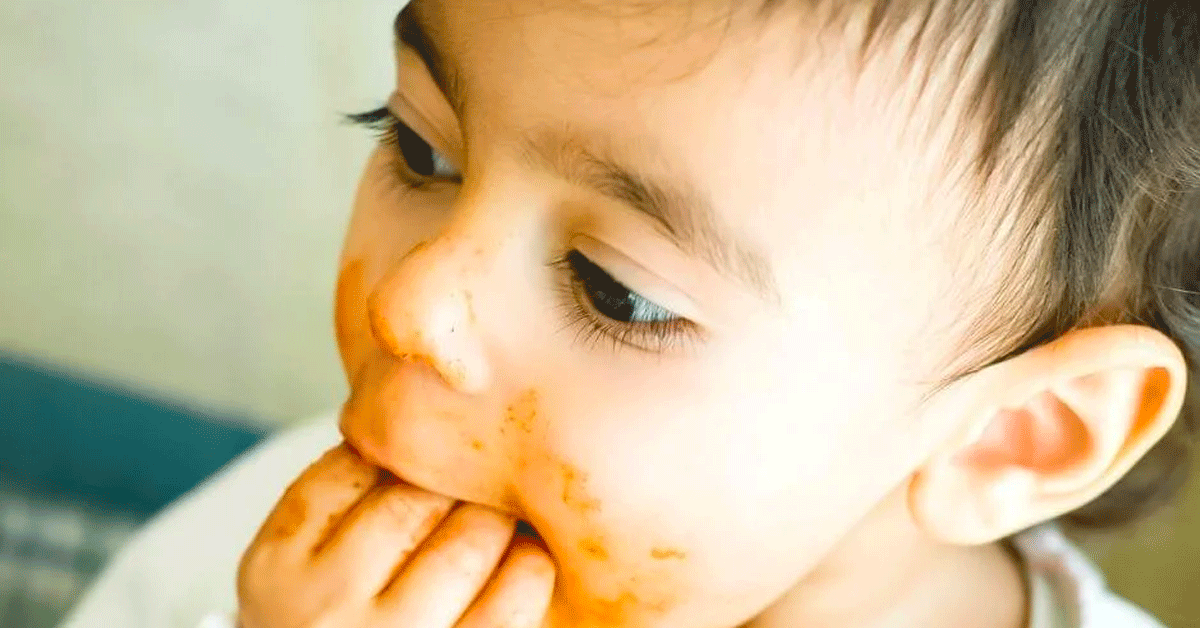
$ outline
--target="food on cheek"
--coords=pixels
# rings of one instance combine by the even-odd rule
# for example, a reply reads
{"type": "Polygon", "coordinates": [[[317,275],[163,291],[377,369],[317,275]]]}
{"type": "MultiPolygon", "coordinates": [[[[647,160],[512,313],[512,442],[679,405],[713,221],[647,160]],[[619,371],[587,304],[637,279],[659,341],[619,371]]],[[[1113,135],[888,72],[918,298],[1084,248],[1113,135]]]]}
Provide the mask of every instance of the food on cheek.
{"type": "Polygon", "coordinates": [[[366,300],[366,291],[363,260],[357,259],[347,263],[339,273],[335,298],[335,331],[337,343],[345,368],[352,368],[358,361],[353,348],[362,341],[367,332],[362,311],[366,300]]]}
{"type": "Polygon", "coordinates": [[[556,505],[563,507],[558,516],[567,520],[551,519],[541,522],[553,557],[558,566],[561,585],[558,589],[564,612],[572,618],[565,625],[600,626],[646,625],[671,612],[680,602],[678,595],[682,566],[687,560],[687,553],[681,546],[662,540],[645,546],[639,551],[633,552],[616,540],[617,531],[607,528],[601,517],[601,501],[590,490],[587,472],[558,456],[544,453],[534,458],[537,466],[546,465],[561,484],[553,487],[556,505]]]}
{"type": "Polygon", "coordinates": [[[507,406],[504,424],[515,428],[526,433],[531,433],[538,417],[538,392],[534,389],[529,389],[507,406]]]}
{"type": "Polygon", "coordinates": [[[640,601],[637,595],[629,591],[625,591],[615,598],[595,600],[589,609],[594,617],[604,624],[613,625],[624,625],[631,610],[637,607],[640,601]]]}
{"type": "Polygon", "coordinates": [[[667,547],[656,547],[651,550],[651,557],[657,560],[667,560],[671,559],[682,560],[686,558],[686,553],[678,549],[667,547]]]}
{"type": "Polygon", "coordinates": [[[473,294],[469,291],[463,291],[463,299],[466,309],[469,323],[474,326],[478,323],[474,307],[473,294]]]}
{"type": "Polygon", "coordinates": [[[601,506],[600,501],[589,495],[586,488],[587,480],[587,475],[568,463],[562,462],[561,467],[563,481],[562,502],[571,509],[583,514],[598,512],[601,506]]]}
{"type": "Polygon", "coordinates": [[[583,539],[579,543],[579,548],[586,556],[594,560],[607,560],[609,556],[607,551],[602,543],[602,540],[598,537],[588,537],[583,539]]]}

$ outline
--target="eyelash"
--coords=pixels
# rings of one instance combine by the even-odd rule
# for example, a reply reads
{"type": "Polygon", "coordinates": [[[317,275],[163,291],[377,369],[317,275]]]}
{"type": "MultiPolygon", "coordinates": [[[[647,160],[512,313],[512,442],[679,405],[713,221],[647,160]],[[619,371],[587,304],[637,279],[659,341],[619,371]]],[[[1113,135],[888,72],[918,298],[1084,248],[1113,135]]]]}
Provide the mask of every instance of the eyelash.
{"type": "MultiPolygon", "coordinates": [[[[680,317],[659,321],[640,322],[620,321],[599,312],[585,284],[598,281],[608,282],[642,299],[646,299],[623,284],[576,249],[572,249],[550,263],[559,279],[557,290],[567,329],[574,328],[576,340],[591,348],[605,340],[611,342],[613,351],[625,347],[653,354],[661,354],[686,348],[693,342],[701,339],[700,329],[692,322],[680,317]],[[592,278],[585,277],[584,265],[591,266],[586,271],[592,278]]],[[[419,141],[432,152],[433,148],[384,105],[376,110],[345,116],[349,122],[373,130],[381,143],[390,148],[395,160],[392,170],[402,184],[413,190],[423,189],[435,183],[446,182],[461,184],[461,176],[451,179],[424,176],[416,173],[409,165],[401,143],[401,134],[407,135],[409,140],[419,141]]]]}
{"type": "Polygon", "coordinates": [[[441,177],[424,175],[416,172],[411,166],[405,149],[412,148],[431,152],[431,161],[438,152],[409,126],[392,113],[386,105],[373,110],[345,116],[350,123],[373,130],[380,143],[389,148],[392,156],[392,171],[405,186],[413,190],[421,190],[438,183],[462,184],[461,175],[453,177],[441,177]]]}
{"type": "MultiPolygon", "coordinates": [[[[702,339],[700,329],[691,321],[674,315],[668,320],[644,322],[618,321],[599,312],[586,284],[596,281],[610,283],[642,299],[646,299],[623,284],[575,248],[550,263],[561,279],[558,289],[568,329],[574,328],[577,340],[591,348],[603,340],[611,341],[613,350],[626,347],[653,354],[662,354],[689,348],[693,343],[702,339]],[[589,279],[580,267],[582,263],[591,266],[589,279]]],[[[668,311],[655,304],[657,308],[668,311]]]]}

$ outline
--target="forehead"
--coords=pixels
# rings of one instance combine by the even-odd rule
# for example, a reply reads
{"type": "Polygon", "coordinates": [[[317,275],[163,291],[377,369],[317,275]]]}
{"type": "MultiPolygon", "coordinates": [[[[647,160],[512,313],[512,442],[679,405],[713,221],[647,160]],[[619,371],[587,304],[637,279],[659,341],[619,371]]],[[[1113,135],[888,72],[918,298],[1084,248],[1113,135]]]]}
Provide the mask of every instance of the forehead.
{"type": "Polygon", "coordinates": [[[920,248],[937,239],[973,194],[955,159],[964,153],[951,105],[958,82],[935,73],[921,86],[901,49],[881,52],[861,67],[853,19],[839,32],[816,28],[801,16],[767,20],[732,13],[728,3],[655,2],[650,3],[519,0],[419,0],[419,12],[457,62],[469,105],[465,126],[472,142],[487,143],[486,151],[503,151],[506,137],[541,127],[571,126],[604,137],[614,146],[626,146],[650,170],[658,168],[692,181],[709,195],[725,222],[759,245],[781,266],[811,264],[846,258],[846,234],[860,234],[861,241],[905,243],[890,249],[900,267],[911,268],[920,248]]]}

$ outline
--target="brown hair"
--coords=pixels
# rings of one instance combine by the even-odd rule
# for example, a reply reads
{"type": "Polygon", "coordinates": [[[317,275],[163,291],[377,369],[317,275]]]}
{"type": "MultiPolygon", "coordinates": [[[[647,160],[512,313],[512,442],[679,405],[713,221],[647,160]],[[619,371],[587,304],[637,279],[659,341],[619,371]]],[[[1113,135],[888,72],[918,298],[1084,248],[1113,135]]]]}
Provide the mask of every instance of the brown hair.
{"type": "MultiPolygon", "coordinates": [[[[983,142],[973,164],[982,181],[1012,174],[1013,164],[1020,164],[1022,176],[1006,239],[1015,244],[1015,269],[970,318],[962,345],[972,362],[948,371],[929,396],[958,380],[1079,328],[1122,323],[1146,325],[1164,333],[1180,347],[1189,367],[1188,394],[1180,418],[1170,433],[1109,491],[1091,503],[1062,517],[1064,523],[1091,529],[1116,527],[1140,518],[1170,500],[1186,480],[1190,452],[1200,426],[1200,166],[1200,10],[1192,1],[1070,0],[803,0],[805,8],[824,7],[841,16],[856,8],[868,11],[863,53],[908,25],[917,25],[909,57],[938,58],[957,39],[972,38],[966,49],[984,60],[980,82],[973,89],[968,112],[983,142]]],[[[788,3],[768,0],[760,9],[765,16],[788,3]]],[[[969,215],[962,226],[997,224],[969,215]]]]}

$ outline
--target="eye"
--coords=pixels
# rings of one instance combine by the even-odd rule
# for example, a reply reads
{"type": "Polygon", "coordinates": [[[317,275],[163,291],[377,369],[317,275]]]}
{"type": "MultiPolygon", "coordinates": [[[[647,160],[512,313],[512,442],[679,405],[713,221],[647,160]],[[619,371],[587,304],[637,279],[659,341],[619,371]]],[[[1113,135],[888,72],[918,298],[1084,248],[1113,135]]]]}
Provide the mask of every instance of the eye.
{"type": "Polygon", "coordinates": [[[567,262],[579,285],[580,291],[590,302],[598,313],[614,321],[626,323],[650,323],[670,321],[679,318],[668,310],[652,302],[627,288],[608,273],[576,249],[567,254],[567,262]]]}
{"type": "Polygon", "coordinates": [[[440,182],[461,183],[461,174],[447,158],[435,149],[410,127],[393,114],[386,106],[373,111],[349,116],[351,122],[370,128],[376,131],[382,143],[395,149],[398,154],[397,173],[410,187],[422,187],[431,183],[440,182]]]}
{"type": "Polygon", "coordinates": [[[564,306],[570,325],[576,327],[579,337],[590,342],[606,339],[612,342],[615,347],[623,345],[651,353],[664,353],[691,340],[699,339],[701,334],[696,325],[626,287],[610,274],[579,251],[571,250],[554,264],[562,270],[565,279],[562,290],[564,306]]]}
{"type": "Polygon", "coordinates": [[[390,136],[401,154],[405,163],[411,172],[422,178],[449,180],[450,179],[459,179],[461,175],[453,165],[440,153],[434,149],[407,125],[393,117],[394,121],[390,136]]]}

